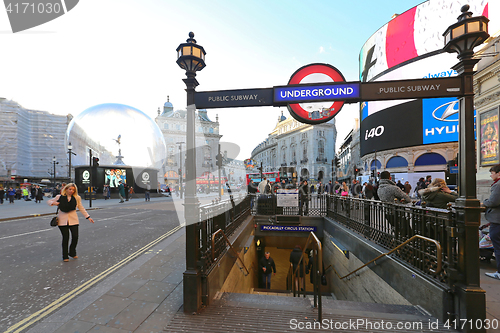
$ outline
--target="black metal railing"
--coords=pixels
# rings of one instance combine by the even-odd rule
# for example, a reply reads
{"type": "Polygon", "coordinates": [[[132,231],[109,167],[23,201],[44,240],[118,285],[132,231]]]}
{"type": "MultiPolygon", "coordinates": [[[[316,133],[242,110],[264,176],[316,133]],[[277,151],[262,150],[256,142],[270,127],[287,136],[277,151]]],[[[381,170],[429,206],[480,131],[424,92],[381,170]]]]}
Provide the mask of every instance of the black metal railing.
{"type": "Polygon", "coordinates": [[[199,239],[199,259],[198,261],[202,274],[208,274],[216,263],[223,255],[227,251],[228,247],[223,235],[230,237],[250,213],[250,197],[246,196],[237,196],[232,200],[227,200],[200,206],[200,218],[201,222],[196,223],[196,228],[199,239]],[[222,231],[217,233],[218,229],[222,231]]]}
{"type": "Polygon", "coordinates": [[[328,215],[345,226],[386,249],[390,250],[406,241],[416,234],[425,237],[438,241],[442,249],[441,259],[442,263],[442,270],[436,275],[432,272],[436,270],[438,263],[436,246],[419,238],[413,240],[393,254],[404,262],[421,272],[451,286],[454,282],[449,279],[451,272],[457,269],[458,257],[458,239],[456,213],[451,209],[424,208],[405,204],[395,204],[349,197],[331,196],[331,200],[329,200],[328,215]]]}
{"type": "Polygon", "coordinates": [[[392,249],[406,241],[416,234],[425,237],[438,241],[442,249],[441,259],[442,268],[438,275],[434,274],[438,264],[436,246],[419,238],[413,240],[393,254],[406,264],[442,283],[452,286],[456,282],[455,278],[450,280],[450,276],[460,277],[458,265],[459,261],[458,241],[459,235],[457,223],[457,215],[454,209],[446,209],[428,208],[407,204],[391,203],[334,195],[309,195],[307,202],[299,197],[299,207],[278,207],[276,195],[258,195],[251,196],[251,214],[256,215],[292,215],[329,216],[337,222],[362,235],[366,238],[388,250],[392,249]]]}
{"type": "Polygon", "coordinates": [[[327,195],[317,195],[315,194],[307,196],[308,200],[299,199],[299,206],[295,207],[277,207],[277,198],[275,194],[269,194],[265,195],[257,194],[249,194],[251,202],[250,205],[252,215],[293,215],[316,216],[327,216],[327,195]]]}

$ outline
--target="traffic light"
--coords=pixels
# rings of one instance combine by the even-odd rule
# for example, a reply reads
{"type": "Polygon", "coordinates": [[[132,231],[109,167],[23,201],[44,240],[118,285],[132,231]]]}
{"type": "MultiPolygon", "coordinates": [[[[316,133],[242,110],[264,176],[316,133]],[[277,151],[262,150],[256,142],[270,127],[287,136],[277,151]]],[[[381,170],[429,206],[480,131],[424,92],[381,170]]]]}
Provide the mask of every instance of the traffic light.
{"type": "Polygon", "coordinates": [[[97,157],[93,157],[92,160],[93,163],[92,164],[93,167],[98,167],[99,165],[99,158],[97,157]]]}
{"type": "Polygon", "coordinates": [[[374,178],[375,178],[375,171],[373,168],[371,171],[371,177],[374,178]]]}
{"type": "Polygon", "coordinates": [[[222,167],[223,163],[223,158],[222,153],[221,155],[220,153],[216,155],[216,163],[219,168],[222,167]]]}
{"type": "Polygon", "coordinates": [[[335,164],[338,169],[340,166],[340,159],[337,157],[335,157],[335,164]]]}
{"type": "Polygon", "coordinates": [[[358,166],[354,166],[353,172],[355,176],[359,173],[360,169],[358,168],[356,167],[358,166]]]}

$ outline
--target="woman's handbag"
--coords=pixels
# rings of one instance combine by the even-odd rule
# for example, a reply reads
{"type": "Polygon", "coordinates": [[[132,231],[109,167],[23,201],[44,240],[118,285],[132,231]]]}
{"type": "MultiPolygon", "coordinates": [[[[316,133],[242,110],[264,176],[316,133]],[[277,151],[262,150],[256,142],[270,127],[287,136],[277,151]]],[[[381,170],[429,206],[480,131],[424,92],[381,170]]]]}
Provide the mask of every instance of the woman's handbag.
{"type": "Polygon", "coordinates": [[[58,213],[59,207],[57,207],[56,214],[57,215],[53,217],[50,222],[50,226],[54,227],[57,226],[58,226],[58,213]]]}

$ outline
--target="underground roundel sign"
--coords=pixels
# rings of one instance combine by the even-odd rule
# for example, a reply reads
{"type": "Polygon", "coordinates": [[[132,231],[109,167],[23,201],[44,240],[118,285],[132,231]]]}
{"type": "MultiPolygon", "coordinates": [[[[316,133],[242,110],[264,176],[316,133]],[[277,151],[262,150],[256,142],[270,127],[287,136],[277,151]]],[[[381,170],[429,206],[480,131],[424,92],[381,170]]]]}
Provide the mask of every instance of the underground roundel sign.
{"type": "MultiPolygon", "coordinates": [[[[338,100],[334,102],[330,101],[310,102],[304,103],[288,104],[288,109],[291,115],[298,121],[309,124],[317,124],[326,122],[332,119],[341,109],[345,102],[338,100]]],[[[337,68],[328,64],[322,64],[318,63],[304,66],[297,70],[290,78],[288,85],[308,84],[333,82],[337,83],[341,82],[345,82],[345,78],[337,68]]],[[[324,96],[338,97],[339,92],[342,92],[339,87],[317,87],[311,86],[311,89],[300,91],[304,95],[308,94],[310,96],[304,96],[304,99],[313,99],[324,96]]]]}

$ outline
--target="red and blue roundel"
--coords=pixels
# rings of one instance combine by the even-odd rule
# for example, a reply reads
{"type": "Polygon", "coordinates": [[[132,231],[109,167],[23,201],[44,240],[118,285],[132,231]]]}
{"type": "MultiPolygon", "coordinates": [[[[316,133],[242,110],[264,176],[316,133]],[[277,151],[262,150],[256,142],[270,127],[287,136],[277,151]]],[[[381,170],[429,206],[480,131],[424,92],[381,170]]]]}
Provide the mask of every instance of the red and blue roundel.
{"type": "MultiPolygon", "coordinates": [[[[332,119],[341,109],[344,104],[344,101],[337,101],[333,102],[322,102],[304,103],[288,104],[288,109],[291,115],[299,122],[310,124],[318,124],[326,122],[332,119]]],[[[287,85],[327,82],[345,82],[345,79],[341,72],[333,66],[326,64],[317,63],[307,65],[300,68],[292,75],[287,85]]]]}

